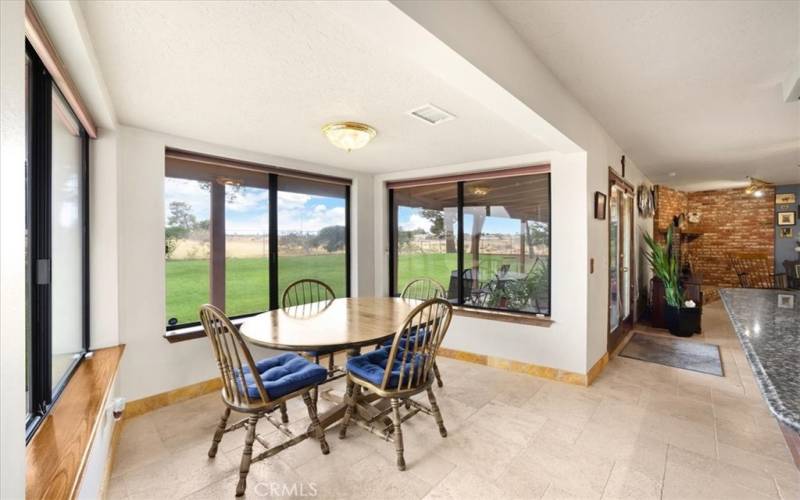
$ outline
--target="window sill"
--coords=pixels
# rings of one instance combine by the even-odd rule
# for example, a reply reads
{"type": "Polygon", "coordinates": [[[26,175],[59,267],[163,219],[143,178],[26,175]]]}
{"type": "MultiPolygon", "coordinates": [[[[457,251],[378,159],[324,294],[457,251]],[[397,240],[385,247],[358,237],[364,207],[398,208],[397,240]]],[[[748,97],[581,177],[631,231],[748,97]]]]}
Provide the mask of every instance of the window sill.
{"type": "Polygon", "coordinates": [[[74,498],[77,494],[85,468],[90,448],[105,411],[105,404],[115,380],[124,345],[95,350],[92,357],[84,360],[75,371],[52,409],[36,431],[26,449],[26,498],[74,498]]]}
{"type": "Polygon", "coordinates": [[[490,310],[483,310],[461,306],[453,306],[454,312],[456,316],[468,317],[491,320],[508,322],[520,324],[525,324],[548,328],[555,322],[547,317],[539,317],[530,314],[490,310]]]}
{"type": "Polygon", "coordinates": [[[166,331],[162,337],[170,343],[175,343],[205,337],[205,333],[203,329],[202,325],[195,326],[166,331]]]}
{"type": "MultiPolygon", "coordinates": [[[[206,337],[202,324],[194,326],[167,331],[166,331],[162,337],[170,343],[175,343],[206,337]]],[[[239,320],[234,320],[233,325],[239,328],[244,321],[239,320]]]]}

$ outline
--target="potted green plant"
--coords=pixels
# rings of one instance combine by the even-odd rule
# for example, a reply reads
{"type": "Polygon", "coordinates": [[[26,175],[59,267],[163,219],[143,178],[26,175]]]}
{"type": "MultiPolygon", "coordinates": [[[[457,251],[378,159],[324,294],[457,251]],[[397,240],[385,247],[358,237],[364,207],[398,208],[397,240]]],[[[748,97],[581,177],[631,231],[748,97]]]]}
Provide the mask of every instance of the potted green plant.
{"type": "Polygon", "coordinates": [[[693,332],[681,328],[680,318],[683,293],[680,286],[679,273],[679,265],[676,258],[669,251],[668,243],[672,241],[673,227],[669,226],[666,236],[667,244],[661,246],[647,232],[643,236],[649,251],[645,251],[645,257],[650,264],[654,274],[663,284],[665,293],[666,309],[665,313],[667,326],[672,334],[678,336],[691,336],[693,332]]]}

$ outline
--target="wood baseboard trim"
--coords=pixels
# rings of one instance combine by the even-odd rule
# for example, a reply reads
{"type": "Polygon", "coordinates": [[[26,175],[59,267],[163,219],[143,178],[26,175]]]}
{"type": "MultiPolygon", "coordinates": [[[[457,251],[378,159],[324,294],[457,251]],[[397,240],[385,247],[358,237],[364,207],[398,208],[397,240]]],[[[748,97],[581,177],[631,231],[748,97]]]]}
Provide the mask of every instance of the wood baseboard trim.
{"type": "Polygon", "coordinates": [[[586,375],[587,381],[586,386],[591,385],[599,376],[602,372],[609,361],[609,354],[606,352],[590,369],[586,375]]]}
{"type": "Polygon", "coordinates": [[[518,373],[522,373],[543,378],[576,385],[587,386],[595,380],[608,362],[608,353],[604,354],[586,374],[581,374],[560,369],[506,359],[497,357],[440,347],[438,354],[444,357],[496,368],[518,373]]]}
{"type": "Polygon", "coordinates": [[[169,405],[198,397],[221,389],[222,386],[220,378],[215,378],[182,387],[129,402],[126,406],[124,413],[124,419],[130,419],[169,405]]]}

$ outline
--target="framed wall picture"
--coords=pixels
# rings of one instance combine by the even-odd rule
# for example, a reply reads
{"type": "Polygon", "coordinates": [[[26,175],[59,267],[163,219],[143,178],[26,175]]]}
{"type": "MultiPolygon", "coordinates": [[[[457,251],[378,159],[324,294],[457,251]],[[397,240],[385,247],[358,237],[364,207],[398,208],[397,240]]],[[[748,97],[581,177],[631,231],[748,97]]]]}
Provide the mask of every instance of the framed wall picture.
{"type": "Polygon", "coordinates": [[[793,231],[792,227],[781,227],[780,230],[780,237],[786,239],[786,238],[791,239],[793,236],[793,231]]]}
{"type": "Polygon", "coordinates": [[[606,195],[598,191],[595,192],[594,209],[594,216],[596,219],[605,220],[606,218],[606,195]]]}
{"type": "Polygon", "coordinates": [[[791,226],[795,225],[796,221],[796,212],[792,211],[788,211],[784,212],[777,212],[777,226],[791,226]]]}
{"type": "Polygon", "coordinates": [[[788,204],[792,204],[796,203],[796,195],[793,193],[777,193],[775,196],[775,205],[788,204]]]}

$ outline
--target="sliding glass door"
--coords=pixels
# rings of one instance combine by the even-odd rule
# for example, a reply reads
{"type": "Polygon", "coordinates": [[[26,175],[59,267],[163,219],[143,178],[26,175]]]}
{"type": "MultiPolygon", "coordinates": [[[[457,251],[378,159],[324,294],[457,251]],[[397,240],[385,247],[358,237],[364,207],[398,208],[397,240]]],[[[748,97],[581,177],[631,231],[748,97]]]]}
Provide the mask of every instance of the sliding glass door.
{"type": "Polygon", "coordinates": [[[609,291],[608,338],[609,350],[613,349],[622,339],[632,326],[633,320],[633,308],[635,293],[632,256],[633,252],[633,224],[634,208],[633,188],[611,172],[610,177],[608,201],[609,247],[609,291]]]}

